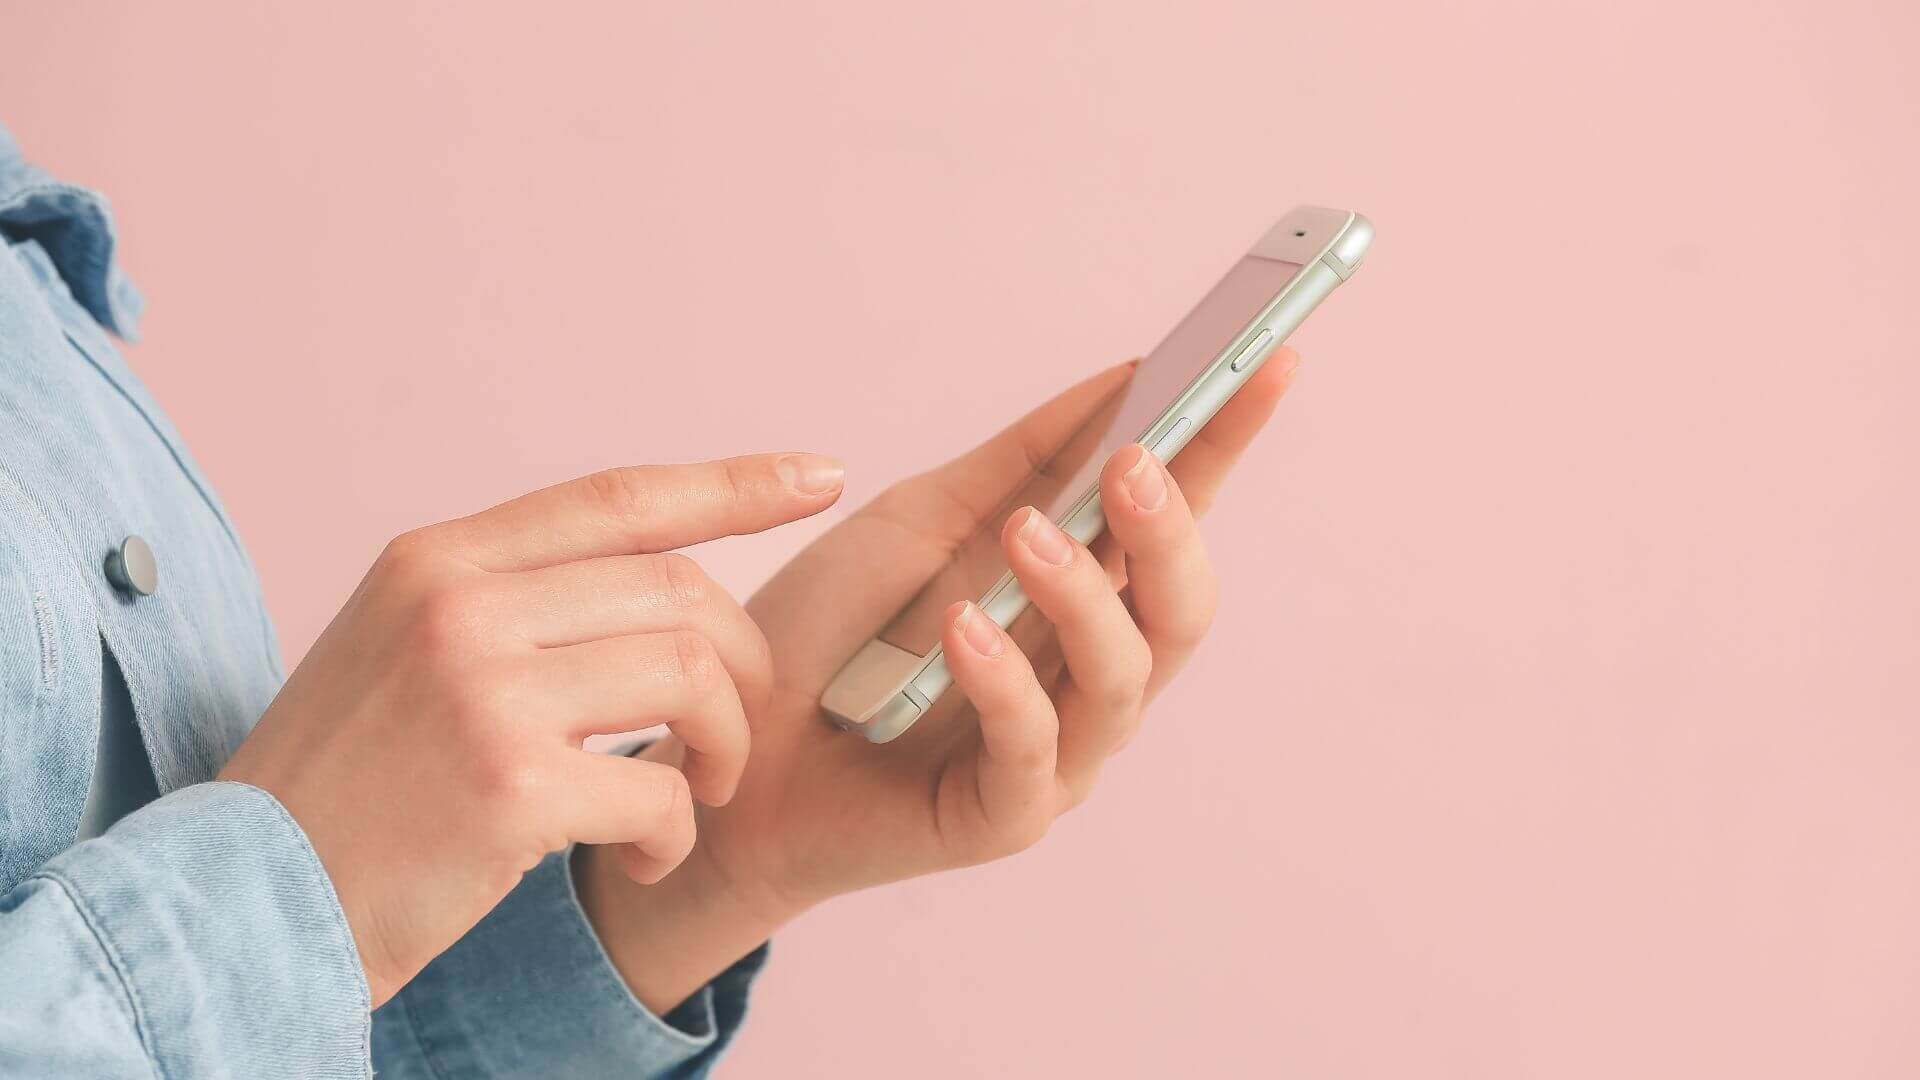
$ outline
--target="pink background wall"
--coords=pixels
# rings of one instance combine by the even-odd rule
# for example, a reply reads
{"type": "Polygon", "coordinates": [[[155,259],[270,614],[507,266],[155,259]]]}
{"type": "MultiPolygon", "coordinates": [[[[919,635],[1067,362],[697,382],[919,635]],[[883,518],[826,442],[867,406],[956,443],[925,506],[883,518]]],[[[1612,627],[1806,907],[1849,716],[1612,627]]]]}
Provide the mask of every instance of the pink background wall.
{"type": "MultiPolygon", "coordinates": [[[[1909,3],[1021,4],[520,5],[338,4],[120,5],[68,2],[7,5],[0,115],[43,163],[111,193],[151,316],[132,358],[187,433],[259,559],[291,660],[300,656],[389,534],[607,464],[809,446],[845,456],[856,503],[1099,364],[1143,351],[1274,214],[1299,200],[1360,207],[1382,230],[1365,272],[1297,337],[1307,361],[1294,395],[1210,526],[1229,588],[1217,636],[1089,807],[1013,863],[847,899],[787,932],[727,1076],[1914,1076],[1920,1068],[1920,514],[1915,511],[1920,352],[1919,20],[1909,3]]],[[[744,593],[817,525],[712,549],[706,563],[744,593]]]]}

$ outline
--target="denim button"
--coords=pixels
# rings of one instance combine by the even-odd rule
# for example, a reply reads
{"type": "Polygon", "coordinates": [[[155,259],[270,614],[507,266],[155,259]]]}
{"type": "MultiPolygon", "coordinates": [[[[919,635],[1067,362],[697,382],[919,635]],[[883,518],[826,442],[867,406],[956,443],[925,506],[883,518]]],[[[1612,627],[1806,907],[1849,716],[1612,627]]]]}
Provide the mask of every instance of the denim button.
{"type": "Polygon", "coordinates": [[[139,535],[130,535],[122,543],[119,548],[108,555],[105,564],[106,577],[118,588],[138,596],[152,595],[157,587],[157,564],[150,546],[139,535]]]}

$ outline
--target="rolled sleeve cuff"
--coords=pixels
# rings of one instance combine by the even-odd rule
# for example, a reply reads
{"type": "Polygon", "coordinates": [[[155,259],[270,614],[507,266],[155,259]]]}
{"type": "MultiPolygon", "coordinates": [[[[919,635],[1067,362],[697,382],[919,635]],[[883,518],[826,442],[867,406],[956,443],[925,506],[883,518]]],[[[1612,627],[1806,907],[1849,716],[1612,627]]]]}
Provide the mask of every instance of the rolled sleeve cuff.
{"type": "Polygon", "coordinates": [[[374,1057],[382,1076],[482,1077],[540,1075],[693,1077],[704,1075],[742,1023],[751,982],[766,961],[766,945],[756,949],[663,1018],[652,1013],[630,991],[592,929],[574,889],[568,850],[547,857],[474,929],[435,960],[374,1016],[374,1057]]]}
{"type": "Polygon", "coordinates": [[[101,836],[75,846],[46,864],[38,874],[64,883],[126,990],[138,1027],[161,1075],[297,1075],[319,1077],[366,1077],[370,1070],[369,992],[355,944],[329,879],[302,830],[270,794],[246,784],[215,781],[179,789],[132,813],[101,836]]]}

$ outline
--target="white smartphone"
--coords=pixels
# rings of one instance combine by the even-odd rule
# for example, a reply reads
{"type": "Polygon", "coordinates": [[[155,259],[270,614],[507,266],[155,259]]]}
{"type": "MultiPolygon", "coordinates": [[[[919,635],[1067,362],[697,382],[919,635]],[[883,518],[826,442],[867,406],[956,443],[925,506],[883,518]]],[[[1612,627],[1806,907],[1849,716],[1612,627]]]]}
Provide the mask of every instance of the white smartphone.
{"type": "MultiPolygon", "coordinates": [[[[1323,299],[1357,270],[1374,232],[1369,221],[1352,211],[1300,206],[1281,218],[1189,312],[1082,428],[1009,501],[1005,510],[1030,503],[1082,543],[1091,543],[1105,527],[1097,481],[1106,459],[1128,441],[1140,442],[1163,461],[1170,461],[1323,299]]],[[[1003,512],[989,519],[958,551],[953,561],[843,667],[823,693],[822,707],[837,724],[880,744],[904,734],[953,683],[939,642],[944,610],[956,601],[976,597],[982,611],[1006,628],[1028,607],[1028,598],[1007,568],[998,543],[1003,512]]]]}

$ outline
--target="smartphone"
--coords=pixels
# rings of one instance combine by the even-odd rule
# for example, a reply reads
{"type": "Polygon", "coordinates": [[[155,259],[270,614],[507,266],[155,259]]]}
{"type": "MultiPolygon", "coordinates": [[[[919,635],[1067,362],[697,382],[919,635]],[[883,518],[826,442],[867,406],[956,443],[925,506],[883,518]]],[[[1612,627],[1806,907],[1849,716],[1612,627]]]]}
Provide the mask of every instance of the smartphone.
{"type": "Polygon", "coordinates": [[[1371,242],[1372,224],[1353,211],[1298,206],[1267,231],[1137,367],[1128,382],[1106,399],[1095,413],[957,552],[953,560],[885,627],[853,656],[824,691],[821,706],[836,723],[881,744],[903,735],[950,687],[952,680],[939,641],[945,609],[958,600],[977,597],[978,607],[1002,627],[1010,627],[1029,604],[1021,586],[1007,569],[998,539],[1005,512],[1029,503],[1082,543],[1091,543],[1106,527],[1098,492],[1098,475],[1111,454],[1129,441],[1139,442],[1163,461],[1171,461],[1316,306],[1356,271],[1371,242]]]}

